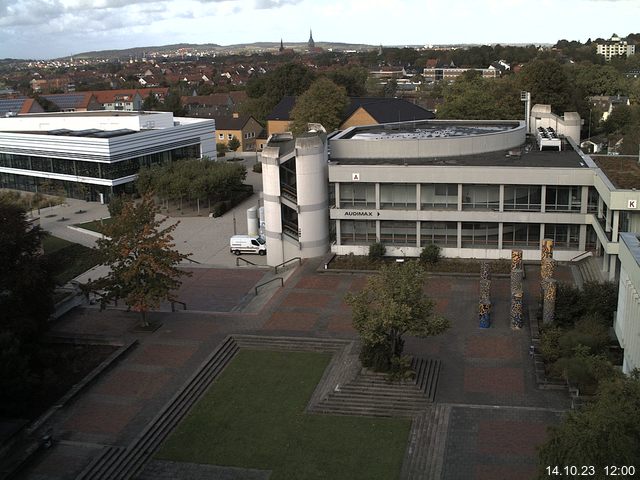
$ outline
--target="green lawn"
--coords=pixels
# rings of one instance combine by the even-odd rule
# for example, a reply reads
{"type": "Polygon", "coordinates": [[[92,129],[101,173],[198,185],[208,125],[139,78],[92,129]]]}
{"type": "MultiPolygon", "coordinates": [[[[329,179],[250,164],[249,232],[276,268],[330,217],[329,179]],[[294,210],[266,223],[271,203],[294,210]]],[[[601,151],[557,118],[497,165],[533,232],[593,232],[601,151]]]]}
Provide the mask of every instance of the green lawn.
{"type": "Polygon", "coordinates": [[[50,235],[46,235],[42,241],[43,250],[52,269],[56,284],[63,285],[72,279],[88,270],[97,264],[95,252],[91,248],[78,244],[50,235]]]}
{"type": "Polygon", "coordinates": [[[75,226],[92,231],[99,233],[104,233],[104,227],[109,225],[114,222],[115,219],[113,217],[109,217],[104,219],[92,221],[75,225],[75,226]]]}
{"type": "Polygon", "coordinates": [[[330,360],[330,354],[294,352],[290,353],[242,350],[168,439],[157,454],[160,459],[228,466],[272,470],[271,480],[294,479],[392,480],[399,476],[410,428],[410,420],[406,419],[306,414],[303,410],[330,360]]]}

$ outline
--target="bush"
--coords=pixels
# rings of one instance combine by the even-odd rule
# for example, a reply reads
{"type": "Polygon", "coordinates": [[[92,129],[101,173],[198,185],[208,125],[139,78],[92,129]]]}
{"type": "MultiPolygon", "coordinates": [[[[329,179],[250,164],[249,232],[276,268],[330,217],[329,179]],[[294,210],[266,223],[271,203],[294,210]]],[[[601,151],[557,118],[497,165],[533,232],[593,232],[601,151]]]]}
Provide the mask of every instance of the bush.
{"type": "Polygon", "coordinates": [[[216,146],[217,158],[224,157],[227,150],[227,148],[225,144],[217,143],[216,146]]]}
{"type": "Polygon", "coordinates": [[[568,357],[574,354],[575,348],[579,345],[586,347],[589,354],[599,354],[605,351],[609,342],[609,336],[607,327],[603,326],[600,322],[599,318],[595,316],[589,316],[577,322],[574,328],[569,330],[562,334],[558,341],[560,356],[564,357],[568,357]]]}
{"type": "Polygon", "coordinates": [[[215,217],[219,217],[221,216],[228,211],[230,205],[228,201],[221,201],[214,203],[211,209],[214,218],[215,217]]]}
{"type": "Polygon", "coordinates": [[[588,315],[594,316],[600,323],[608,328],[612,325],[612,317],[617,305],[617,285],[612,282],[599,283],[595,282],[586,282],[582,290],[563,283],[558,284],[556,303],[555,322],[558,325],[568,327],[572,326],[582,318],[588,315]]]}
{"type": "Polygon", "coordinates": [[[369,251],[368,255],[370,259],[377,260],[382,260],[386,253],[386,248],[384,244],[380,242],[376,242],[369,246],[369,251]]]}
{"type": "Polygon", "coordinates": [[[254,164],[252,168],[253,172],[260,173],[262,173],[262,162],[258,162],[254,164]]]}
{"type": "Polygon", "coordinates": [[[388,342],[382,343],[369,343],[363,342],[359,358],[364,368],[368,368],[377,372],[389,372],[391,368],[391,360],[392,354],[390,345],[388,342]]]}
{"type": "Polygon", "coordinates": [[[425,246],[422,250],[420,254],[420,259],[421,263],[431,265],[437,264],[441,257],[441,250],[439,246],[433,243],[425,246]]]}
{"type": "Polygon", "coordinates": [[[559,343],[560,339],[564,332],[561,328],[551,326],[544,329],[541,334],[540,351],[545,361],[549,363],[552,363],[556,361],[561,357],[561,353],[559,343]]]}
{"type": "Polygon", "coordinates": [[[115,217],[119,215],[122,211],[124,204],[126,200],[123,195],[113,195],[108,205],[108,210],[111,217],[115,217]]]}

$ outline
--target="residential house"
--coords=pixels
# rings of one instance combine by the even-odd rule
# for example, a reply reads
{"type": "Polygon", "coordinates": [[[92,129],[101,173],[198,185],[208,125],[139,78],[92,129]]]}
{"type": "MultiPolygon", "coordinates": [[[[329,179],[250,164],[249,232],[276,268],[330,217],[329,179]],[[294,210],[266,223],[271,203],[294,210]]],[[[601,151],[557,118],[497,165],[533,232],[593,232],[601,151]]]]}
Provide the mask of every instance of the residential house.
{"type": "MultiPolygon", "coordinates": [[[[403,99],[378,97],[350,97],[350,101],[342,116],[342,122],[338,129],[342,130],[351,127],[403,121],[414,121],[431,119],[435,118],[434,113],[403,99]]],[[[267,118],[267,129],[268,135],[289,131],[291,120],[290,114],[295,104],[295,97],[285,96],[274,108],[267,118]]]]}
{"type": "Polygon", "coordinates": [[[0,99],[0,117],[7,117],[19,114],[36,113],[45,112],[42,107],[35,99],[26,97],[14,98],[0,99]]]}
{"type": "Polygon", "coordinates": [[[606,121],[608,117],[613,111],[616,108],[622,105],[630,106],[630,101],[629,97],[617,95],[618,96],[593,96],[589,98],[589,100],[591,107],[599,110],[603,113],[600,119],[592,119],[595,120],[599,120],[606,121]]]}
{"type": "Polygon", "coordinates": [[[216,143],[228,145],[226,144],[235,137],[240,141],[240,151],[256,151],[256,138],[259,136],[263,129],[262,125],[251,116],[242,116],[237,113],[235,113],[230,116],[219,116],[215,118],[216,126],[216,143]]]}
{"type": "Polygon", "coordinates": [[[96,99],[92,92],[74,92],[76,93],[42,95],[41,97],[55,104],[61,112],[80,112],[97,110],[101,110],[102,106],[96,99]]]}

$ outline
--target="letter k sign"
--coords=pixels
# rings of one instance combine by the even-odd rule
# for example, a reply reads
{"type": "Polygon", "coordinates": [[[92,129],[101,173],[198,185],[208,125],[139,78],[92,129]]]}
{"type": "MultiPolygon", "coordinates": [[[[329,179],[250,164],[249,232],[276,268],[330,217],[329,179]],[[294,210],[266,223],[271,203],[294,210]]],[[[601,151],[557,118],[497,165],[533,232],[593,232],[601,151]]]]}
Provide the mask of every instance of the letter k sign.
{"type": "Polygon", "coordinates": [[[628,200],[628,208],[631,209],[636,209],[637,207],[637,200],[628,200]]]}

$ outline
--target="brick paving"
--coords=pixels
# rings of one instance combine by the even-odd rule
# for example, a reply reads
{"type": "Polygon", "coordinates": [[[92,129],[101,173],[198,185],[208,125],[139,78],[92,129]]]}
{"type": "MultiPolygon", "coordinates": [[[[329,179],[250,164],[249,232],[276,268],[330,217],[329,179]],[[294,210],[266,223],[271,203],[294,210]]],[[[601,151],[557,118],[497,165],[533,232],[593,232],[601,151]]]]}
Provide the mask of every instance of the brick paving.
{"type": "MultiPolygon", "coordinates": [[[[60,332],[136,338],[140,344],[54,418],[54,436],[83,445],[72,459],[61,443],[35,461],[25,478],[41,478],[45,471],[49,480],[72,478],[95,454],[94,444],[127,446],[227,334],[235,333],[352,338],[358,337],[351,324],[351,309],[344,301],[344,294],[361,290],[366,282],[366,274],[316,273],[317,261],[306,261],[292,273],[283,288],[275,289],[271,300],[264,303],[258,313],[231,312],[251,298],[253,286],[264,279],[264,270],[235,269],[196,269],[181,291],[181,300],[188,303],[189,311],[172,313],[165,311],[151,314],[152,319],[163,323],[156,332],[144,333],[132,331],[139,319],[135,314],[116,310],[79,309],[60,320],[54,328],[60,332]],[[70,463],[67,473],[49,466],[70,463]]],[[[442,366],[435,401],[454,406],[446,431],[443,479],[529,479],[536,470],[535,449],[545,438],[547,426],[558,422],[562,411],[569,407],[566,393],[540,391],[535,384],[532,362],[528,354],[528,328],[512,332],[509,322],[509,278],[494,278],[492,285],[492,327],[486,330],[478,328],[477,307],[479,291],[478,278],[459,276],[433,276],[428,279],[424,290],[436,303],[436,310],[451,320],[451,329],[442,336],[423,339],[406,337],[405,353],[441,360],[442,366]]],[[[539,268],[526,266],[525,302],[537,302],[539,268]]]]}

